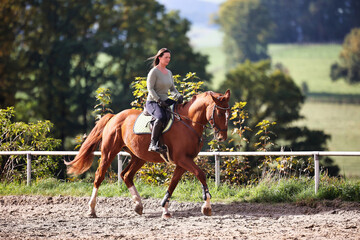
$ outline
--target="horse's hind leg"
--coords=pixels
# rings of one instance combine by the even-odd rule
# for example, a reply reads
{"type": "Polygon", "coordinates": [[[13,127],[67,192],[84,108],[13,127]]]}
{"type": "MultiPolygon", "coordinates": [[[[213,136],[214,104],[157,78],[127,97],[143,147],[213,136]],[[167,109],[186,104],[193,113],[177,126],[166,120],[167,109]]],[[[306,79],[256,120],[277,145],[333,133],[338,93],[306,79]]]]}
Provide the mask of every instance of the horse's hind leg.
{"type": "Polygon", "coordinates": [[[135,212],[139,214],[140,215],[142,215],[143,211],[143,206],[141,200],[141,198],[134,184],[133,179],[136,173],[145,163],[145,161],[137,157],[132,154],[131,159],[131,160],[128,165],[123,171],[121,174],[121,176],[124,182],[128,188],[130,192],[135,203],[135,212]]]}
{"type": "Polygon", "coordinates": [[[172,195],[179,181],[186,170],[179,166],[176,166],[167,192],[161,203],[162,208],[163,206],[163,211],[162,218],[167,219],[171,217],[171,215],[168,209],[169,205],[169,199],[172,195]]]}
{"type": "Polygon", "coordinates": [[[101,149],[101,157],[99,165],[95,174],[94,186],[93,188],[92,195],[88,204],[89,204],[89,216],[92,217],[96,217],[95,209],[97,193],[100,186],[105,177],[106,172],[110,165],[112,161],[120,151],[122,147],[121,143],[116,137],[116,131],[113,131],[112,133],[107,136],[103,138],[103,141],[101,149]]]}

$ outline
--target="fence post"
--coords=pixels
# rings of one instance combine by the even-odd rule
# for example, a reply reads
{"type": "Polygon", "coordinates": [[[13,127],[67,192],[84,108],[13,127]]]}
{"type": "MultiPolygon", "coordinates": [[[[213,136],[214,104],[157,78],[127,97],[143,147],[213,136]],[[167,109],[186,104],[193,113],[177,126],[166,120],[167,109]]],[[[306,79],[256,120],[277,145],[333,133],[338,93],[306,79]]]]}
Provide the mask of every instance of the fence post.
{"type": "Polygon", "coordinates": [[[319,193],[318,192],[320,178],[319,173],[319,156],[318,154],[314,154],[314,158],[315,170],[315,194],[319,193]]]}
{"type": "Polygon", "coordinates": [[[216,187],[219,187],[220,185],[220,163],[218,158],[218,154],[215,153],[215,183],[216,187]]]}
{"type": "Polygon", "coordinates": [[[29,153],[26,154],[27,158],[27,186],[30,186],[31,184],[31,154],[29,153]]]}
{"type": "Polygon", "coordinates": [[[118,160],[118,183],[119,187],[122,181],[121,174],[121,173],[123,169],[123,164],[121,154],[119,154],[121,153],[117,154],[118,160]]]}

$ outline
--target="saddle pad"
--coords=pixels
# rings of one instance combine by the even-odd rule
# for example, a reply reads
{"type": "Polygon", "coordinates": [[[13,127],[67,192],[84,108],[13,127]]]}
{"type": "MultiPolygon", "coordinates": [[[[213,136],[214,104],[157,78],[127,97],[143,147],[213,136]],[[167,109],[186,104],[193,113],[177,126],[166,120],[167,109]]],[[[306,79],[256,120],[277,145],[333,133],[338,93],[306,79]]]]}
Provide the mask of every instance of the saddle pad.
{"type": "MultiPolygon", "coordinates": [[[[152,116],[145,116],[144,113],[141,113],[137,118],[134,124],[133,130],[135,134],[151,134],[150,125],[149,121],[150,122],[152,118],[152,116]]],[[[162,133],[164,133],[168,131],[171,128],[174,118],[172,113],[171,116],[166,127],[164,129],[162,133]]],[[[173,110],[174,106],[173,104],[171,107],[171,110],[173,110]]]]}

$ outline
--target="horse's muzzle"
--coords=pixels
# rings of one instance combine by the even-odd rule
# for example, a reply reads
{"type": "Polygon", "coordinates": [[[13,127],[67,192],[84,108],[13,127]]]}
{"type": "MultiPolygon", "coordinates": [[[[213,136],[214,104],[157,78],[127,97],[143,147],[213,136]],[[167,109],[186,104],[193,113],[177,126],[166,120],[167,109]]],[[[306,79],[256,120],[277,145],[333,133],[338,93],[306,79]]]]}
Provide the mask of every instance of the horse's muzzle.
{"type": "Polygon", "coordinates": [[[217,141],[222,142],[226,140],[227,138],[227,133],[226,132],[224,133],[219,132],[215,134],[215,137],[217,141]]]}

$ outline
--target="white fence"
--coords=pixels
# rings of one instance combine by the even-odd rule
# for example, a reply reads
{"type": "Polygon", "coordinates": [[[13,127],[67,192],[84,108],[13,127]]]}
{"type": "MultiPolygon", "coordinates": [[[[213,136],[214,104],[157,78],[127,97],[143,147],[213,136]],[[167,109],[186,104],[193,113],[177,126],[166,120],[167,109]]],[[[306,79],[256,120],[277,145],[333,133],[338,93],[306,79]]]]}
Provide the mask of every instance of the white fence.
{"type": "MultiPolygon", "coordinates": [[[[314,160],[315,176],[315,193],[317,194],[319,186],[320,176],[319,156],[360,156],[360,152],[351,152],[329,151],[300,151],[298,152],[200,152],[198,156],[215,156],[215,180],[216,186],[220,186],[220,162],[219,157],[228,156],[293,156],[313,156],[314,160]]],[[[30,185],[31,183],[31,155],[51,155],[66,156],[77,155],[78,151],[0,151],[0,155],[27,155],[27,184],[30,185]]],[[[119,152],[117,156],[118,158],[118,179],[120,184],[121,180],[120,174],[123,168],[122,156],[131,156],[125,152],[119,152]]],[[[102,154],[98,151],[93,154],[98,155],[102,154]]]]}

